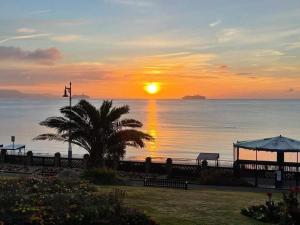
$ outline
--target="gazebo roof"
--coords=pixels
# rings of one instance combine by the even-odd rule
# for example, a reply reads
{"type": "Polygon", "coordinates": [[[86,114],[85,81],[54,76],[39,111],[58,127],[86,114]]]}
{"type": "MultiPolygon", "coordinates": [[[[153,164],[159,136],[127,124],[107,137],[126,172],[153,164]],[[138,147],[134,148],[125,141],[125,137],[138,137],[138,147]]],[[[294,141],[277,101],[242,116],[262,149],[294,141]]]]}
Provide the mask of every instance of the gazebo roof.
{"type": "Polygon", "coordinates": [[[199,153],[198,158],[197,156],[197,160],[218,160],[219,158],[219,153],[199,153]]]}
{"type": "Polygon", "coordinates": [[[11,144],[7,145],[3,147],[2,148],[2,149],[7,150],[12,150],[12,151],[16,150],[25,149],[25,145],[19,144],[11,144]]]}
{"type": "Polygon", "coordinates": [[[300,152],[300,141],[285,137],[280,135],[281,136],[256,140],[246,141],[238,141],[238,142],[234,144],[234,146],[246,149],[262,151],[281,152],[300,152]]]}

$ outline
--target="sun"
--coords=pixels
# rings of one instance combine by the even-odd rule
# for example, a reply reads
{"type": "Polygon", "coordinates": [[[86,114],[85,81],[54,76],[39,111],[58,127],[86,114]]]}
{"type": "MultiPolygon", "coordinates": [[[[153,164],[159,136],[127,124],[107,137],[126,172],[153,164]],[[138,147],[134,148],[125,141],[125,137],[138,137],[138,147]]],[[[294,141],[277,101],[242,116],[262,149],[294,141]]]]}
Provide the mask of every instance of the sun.
{"type": "Polygon", "coordinates": [[[146,83],[144,87],[145,91],[149,94],[153,95],[158,93],[160,90],[160,84],[157,82],[153,82],[149,83],[146,83]]]}

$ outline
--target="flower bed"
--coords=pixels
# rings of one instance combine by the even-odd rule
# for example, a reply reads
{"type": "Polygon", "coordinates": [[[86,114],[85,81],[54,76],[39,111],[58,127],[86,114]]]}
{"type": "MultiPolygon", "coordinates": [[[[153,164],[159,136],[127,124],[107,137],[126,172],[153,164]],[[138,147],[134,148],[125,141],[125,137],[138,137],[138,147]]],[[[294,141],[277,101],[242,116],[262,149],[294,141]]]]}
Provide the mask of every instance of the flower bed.
{"type": "Polygon", "coordinates": [[[116,190],[108,194],[97,194],[92,186],[88,183],[79,181],[73,182],[65,182],[55,179],[25,179],[0,179],[0,224],[11,225],[19,225],[23,224],[34,225],[109,225],[123,225],[127,224],[136,225],[144,225],[157,224],[150,220],[146,215],[133,209],[124,206],[123,203],[125,192],[121,190],[116,190]]]}
{"type": "Polygon", "coordinates": [[[255,219],[259,221],[271,223],[275,224],[288,225],[296,225],[300,224],[300,208],[298,198],[298,194],[299,190],[300,189],[296,188],[291,190],[288,194],[284,193],[283,196],[283,200],[278,202],[272,201],[272,193],[267,193],[268,199],[265,204],[251,206],[247,208],[243,208],[241,211],[241,214],[255,219]]]}

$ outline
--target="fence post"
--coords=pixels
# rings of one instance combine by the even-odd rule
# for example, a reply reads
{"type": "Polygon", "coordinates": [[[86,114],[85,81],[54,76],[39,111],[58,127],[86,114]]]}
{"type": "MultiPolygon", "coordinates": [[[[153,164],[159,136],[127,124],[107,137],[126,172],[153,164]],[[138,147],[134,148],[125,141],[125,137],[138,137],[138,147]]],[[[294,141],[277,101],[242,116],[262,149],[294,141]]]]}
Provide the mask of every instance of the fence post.
{"type": "Polygon", "coordinates": [[[152,161],[151,157],[147,157],[145,160],[145,173],[150,173],[151,167],[151,161],[152,161]]]}
{"type": "Polygon", "coordinates": [[[234,176],[236,177],[240,177],[240,166],[238,162],[239,161],[235,161],[233,164],[233,168],[234,176]]]}
{"type": "Polygon", "coordinates": [[[166,172],[168,176],[171,176],[172,172],[172,158],[167,158],[166,163],[166,172]]]}
{"type": "Polygon", "coordinates": [[[1,153],[0,157],[1,159],[1,163],[5,163],[6,160],[7,150],[3,149],[1,149],[1,153]]]}
{"type": "Polygon", "coordinates": [[[89,158],[90,158],[89,154],[84,154],[83,159],[83,165],[84,169],[87,169],[89,164],[89,158]]]}
{"type": "Polygon", "coordinates": [[[26,165],[28,166],[32,166],[33,164],[33,152],[32,151],[28,151],[26,155],[27,155],[26,165]]]}
{"type": "Polygon", "coordinates": [[[61,167],[61,156],[60,152],[56,152],[54,155],[54,167],[61,167]]]}

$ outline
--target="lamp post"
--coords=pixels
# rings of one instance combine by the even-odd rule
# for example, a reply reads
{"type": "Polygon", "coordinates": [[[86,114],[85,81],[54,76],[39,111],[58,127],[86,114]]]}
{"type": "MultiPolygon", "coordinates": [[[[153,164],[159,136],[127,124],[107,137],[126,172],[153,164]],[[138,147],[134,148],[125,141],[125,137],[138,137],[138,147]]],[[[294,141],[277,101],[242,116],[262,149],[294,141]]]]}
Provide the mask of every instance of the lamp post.
{"type": "MultiPolygon", "coordinates": [[[[69,97],[69,102],[70,112],[72,109],[72,84],[70,81],[69,86],[70,87],[65,86],[64,93],[62,97],[69,97]]],[[[69,130],[69,138],[68,142],[69,140],[68,151],[68,159],[71,159],[72,157],[72,149],[71,140],[70,133],[71,135],[71,130],[69,130]]],[[[71,123],[71,118],[70,121],[71,123]]]]}

